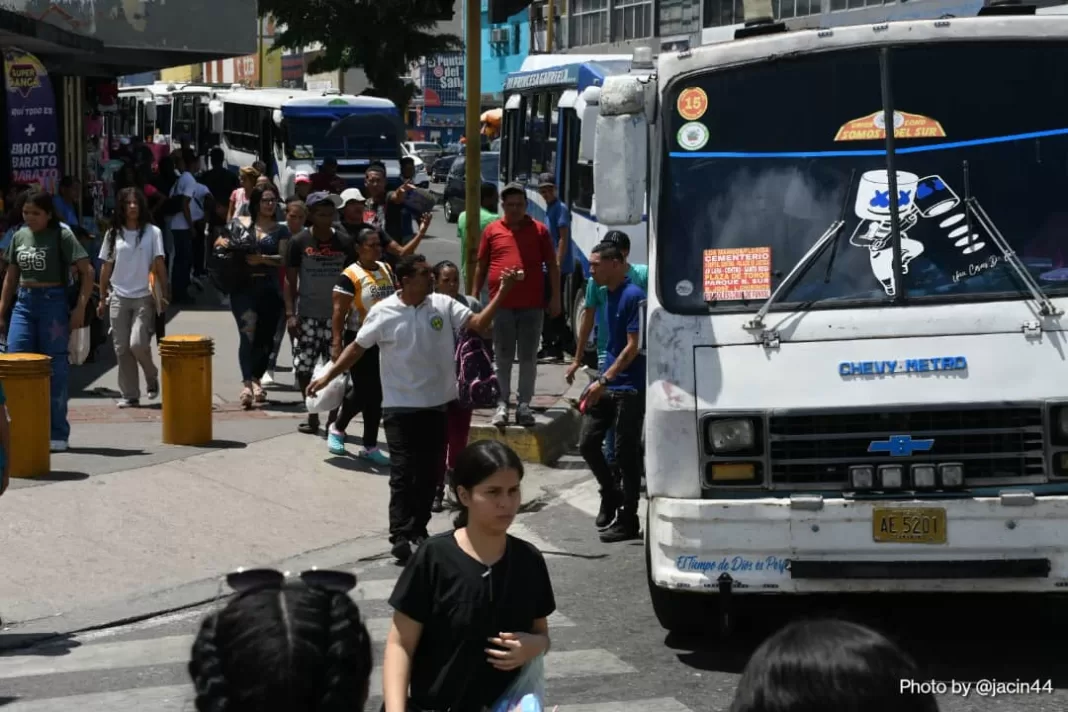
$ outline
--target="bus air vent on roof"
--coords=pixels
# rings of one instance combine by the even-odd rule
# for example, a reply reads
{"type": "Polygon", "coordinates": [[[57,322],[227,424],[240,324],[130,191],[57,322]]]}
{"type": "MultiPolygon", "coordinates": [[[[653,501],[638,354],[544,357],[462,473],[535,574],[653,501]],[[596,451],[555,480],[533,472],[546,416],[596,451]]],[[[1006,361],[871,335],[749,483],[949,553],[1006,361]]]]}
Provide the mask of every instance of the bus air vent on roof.
{"type": "Polygon", "coordinates": [[[978,16],[1001,16],[1032,15],[1036,15],[1036,5],[1024,4],[1018,0],[993,0],[978,11],[978,16]]]}
{"type": "Polygon", "coordinates": [[[744,26],[735,31],[734,38],[737,40],[760,36],[787,32],[787,26],[782,22],[775,22],[771,17],[763,17],[746,22],[744,26]]]}

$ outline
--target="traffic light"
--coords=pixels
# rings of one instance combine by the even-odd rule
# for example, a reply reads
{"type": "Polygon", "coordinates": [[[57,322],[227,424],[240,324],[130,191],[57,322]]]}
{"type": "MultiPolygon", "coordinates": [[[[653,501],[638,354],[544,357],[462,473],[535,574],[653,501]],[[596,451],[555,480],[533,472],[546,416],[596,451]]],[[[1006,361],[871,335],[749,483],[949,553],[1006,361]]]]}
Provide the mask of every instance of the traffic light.
{"type": "Polygon", "coordinates": [[[532,0],[488,0],[488,18],[490,24],[497,24],[506,22],[510,18],[530,6],[532,0]]]}

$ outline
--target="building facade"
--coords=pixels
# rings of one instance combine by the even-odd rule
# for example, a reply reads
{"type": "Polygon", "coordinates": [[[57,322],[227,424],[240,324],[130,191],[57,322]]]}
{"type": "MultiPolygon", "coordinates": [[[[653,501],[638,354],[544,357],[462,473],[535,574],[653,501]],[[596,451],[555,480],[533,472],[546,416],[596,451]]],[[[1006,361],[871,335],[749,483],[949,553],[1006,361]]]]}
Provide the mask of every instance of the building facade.
{"type": "Polygon", "coordinates": [[[507,23],[491,24],[489,21],[487,0],[481,0],[480,40],[481,44],[480,88],[482,96],[482,109],[501,107],[502,97],[501,89],[508,74],[519,70],[524,59],[536,48],[531,28],[531,11],[525,10],[508,19],[507,23]]]}

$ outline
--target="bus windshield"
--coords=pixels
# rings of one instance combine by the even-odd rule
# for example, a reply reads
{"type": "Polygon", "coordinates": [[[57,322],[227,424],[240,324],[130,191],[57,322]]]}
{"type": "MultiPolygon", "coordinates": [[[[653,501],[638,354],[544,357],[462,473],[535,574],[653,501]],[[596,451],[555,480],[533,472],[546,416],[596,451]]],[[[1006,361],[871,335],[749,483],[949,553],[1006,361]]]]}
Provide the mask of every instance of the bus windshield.
{"type": "Polygon", "coordinates": [[[664,100],[667,151],[659,209],[660,252],[673,257],[660,263],[657,276],[664,307],[685,314],[717,309],[755,310],[845,209],[845,224],[835,242],[778,302],[817,308],[855,303],[888,304],[900,289],[893,277],[890,203],[896,199],[899,212],[904,290],[911,303],[1026,298],[1026,288],[990,235],[966,208],[966,199],[975,199],[1048,296],[1068,296],[1068,114],[1068,44],[1061,42],[983,42],[897,46],[889,54],[895,127],[897,196],[890,196],[878,49],[873,48],[816,54],[685,78],[671,86],[664,100]]]}
{"type": "Polygon", "coordinates": [[[383,135],[351,130],[329,133],[339,119],[332,117],[286,117],[287,133],[286,150],[289,158],[302,159],[317,159],[326,157],[389,160],[398,160],[400,153],[398,138],[383,135]]]}

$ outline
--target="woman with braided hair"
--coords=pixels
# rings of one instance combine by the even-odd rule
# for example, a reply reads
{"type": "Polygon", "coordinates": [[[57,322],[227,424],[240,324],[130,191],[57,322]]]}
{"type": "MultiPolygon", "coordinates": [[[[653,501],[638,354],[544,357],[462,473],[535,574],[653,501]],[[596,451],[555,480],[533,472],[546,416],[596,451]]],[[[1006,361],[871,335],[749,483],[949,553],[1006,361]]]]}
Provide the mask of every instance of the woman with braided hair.
{"type": "Polygon", "coordinates": [[[286,575],[269,569],[232,573],[227,579],[238,595],[222,610],[207,616],[193,645],[189,671],[196,690],[195,707],[200,712],[350,712],[364,709],[369,693],[369,682],[373,664],[371,641],[358,609],[348,594],[357,581],[350,573],[312,570],[301,574],[299,582],[286,582],[286,575]]]}

